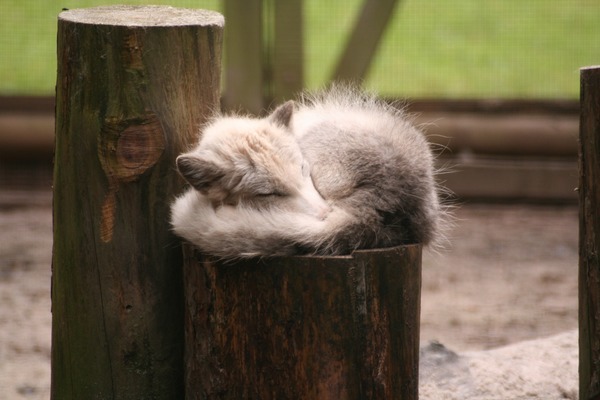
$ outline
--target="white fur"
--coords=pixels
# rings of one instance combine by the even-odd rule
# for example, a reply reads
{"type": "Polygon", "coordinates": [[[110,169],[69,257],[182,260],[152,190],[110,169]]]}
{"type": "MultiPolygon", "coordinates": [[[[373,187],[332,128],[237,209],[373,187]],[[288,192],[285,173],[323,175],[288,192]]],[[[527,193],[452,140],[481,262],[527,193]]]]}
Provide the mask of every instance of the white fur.
{"type": "Polygon", "coordinates": [[[288,255],[294,253],[295,246],[322,246],[327,239],[325,232],[336,225],[342,227],[348,217],[342,209],[328,211],[327,220],[301,212],[282,211],[275,208],[263,210],[241,206],[227,206],[213,207],[205,196],[196,191],[190,190],[175,200],[172,209],[172,224],[177,234],[196,244],[205,252],[223,258],[237,258],[270,255],[288,255]]]}

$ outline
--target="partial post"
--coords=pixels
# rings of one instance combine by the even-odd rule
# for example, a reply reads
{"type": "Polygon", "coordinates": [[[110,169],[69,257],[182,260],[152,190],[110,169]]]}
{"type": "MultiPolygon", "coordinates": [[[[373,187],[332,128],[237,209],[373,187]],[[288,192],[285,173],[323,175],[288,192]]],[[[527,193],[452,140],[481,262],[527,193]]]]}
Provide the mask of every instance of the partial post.
{"type": "Polygon", "coordinates": [[[185,246],[186,338],[186,399],[232,399],[374,400],[381,399],[414,400],[418,398],[419,335],[421,274],[421,245],[411,245],[392,248],[357,251],[350,256],[324,257],[288,257],[246,260],[231,264],[224,264],[204,256],[185,246]]]}
{"type": "Polygon", "coordinates": [[[600,66],[581,69],[581,104],[579,155],[580,162],[579,191],[579,313],[579,354],[580,400],[600,399],[600,66]]]}
{"type": "Polygon", "coordinates": [[[219,105],[219,83],[223,17],[215,12],[158,7],[115,6],[65,11],[58,17],[58,72],[56,90],[56,131],[54,185],[54,233],[52,291],[52,399],[181,399],[184,391],[183,353],[184,349],[183,315],[184,309],[181,247],[169,228],[169,203],[184,185],[175,170],[175,157],[193,144],[199,127],[219,105]]]}
{"type": "Polygon", "coordinates": [[[226,56],[225,85],[223,99],[224,109],[242,110],[257,115],[263,112],[265,84],[264,70],[266,59],[266,52],[263,37],[263,0],[223,0],[224,13],[227,20],[228,28],[225,33],[225,48],[226,56]]]}
{"type": "Polygon", "coordinates": [[[271,78],[270,99],[276,103],[281,103],[292,98],[304,89],[304,59],[303,36],[304,23],[303,12],[304,1],[300,0],[272,1],[272,18],[269,22],[271,26],[272,37],[268,37],[271,46],[270,63],[271,78]]]}

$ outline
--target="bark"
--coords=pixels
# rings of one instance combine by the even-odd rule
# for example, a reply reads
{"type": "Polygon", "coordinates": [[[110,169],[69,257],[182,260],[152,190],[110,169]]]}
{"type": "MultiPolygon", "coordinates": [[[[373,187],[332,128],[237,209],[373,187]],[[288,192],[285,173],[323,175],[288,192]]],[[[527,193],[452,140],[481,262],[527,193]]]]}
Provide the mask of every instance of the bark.
{"type": "Polygon", "coordinates": [[[184,267],[186,298],[186,399],[417,399],[421,270],[421,248],[418,244],[396,248],[358,251],[347,257],[297,257],[247,260],[231,264],[222,264],[186,248],[184,267]]]}
{"type": "Polygon", "coordinates": [[[581,109],[580,132],[580,170],[579,193],[580,208],[579,259],[579,345],[580,399],[585,400],[600,399],[600,260],[599,256],[600,246],[600,86],[600,67],[581,69],[581,109]]]}
{"type": "Polygon", "coordinates": [[[169,204],[184,184],[175,171],[174,158],[195,141],[199,125],[218,107],[221,39],[223,20],[218,13],[161,7],[120,7],[116,6],[65,11],[58,18],[58,59],[54,188],[54,232],[52,294],[53,321],[52,338],[52,399],[170,399],[183,397],[183,310],[182,257],[179,242],[169,230],[169,204]]]}

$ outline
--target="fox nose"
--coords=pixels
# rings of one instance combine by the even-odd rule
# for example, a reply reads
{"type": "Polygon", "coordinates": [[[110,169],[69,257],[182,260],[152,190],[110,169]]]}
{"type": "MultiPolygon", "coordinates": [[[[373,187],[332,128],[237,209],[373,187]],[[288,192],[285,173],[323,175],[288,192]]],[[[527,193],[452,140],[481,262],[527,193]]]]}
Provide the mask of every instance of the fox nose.
{"type": "Polygon", "coordinates": [[[324,204],[316,206],[314,215],[320,220],[324,220],[331,211],[331,207],[326,203],[324,204]]]}

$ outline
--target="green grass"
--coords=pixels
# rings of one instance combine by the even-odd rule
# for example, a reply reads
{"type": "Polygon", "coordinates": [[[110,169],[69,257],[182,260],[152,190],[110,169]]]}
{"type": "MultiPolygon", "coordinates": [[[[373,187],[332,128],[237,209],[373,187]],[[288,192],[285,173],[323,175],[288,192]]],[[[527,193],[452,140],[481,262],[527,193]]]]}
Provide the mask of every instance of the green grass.
{"type": "Polygon", "coordinates": [[[141,5],[146,4],[179,6],[189,8],[202,8],[216,10],[220,9],[220,0],[214,0],[64,0],[1,0],[0,7],[0,95],[26,94],[43,95],[53,94],[56,77],[56,47],[57,15],[65,8],[72,9],[114,4],[120,4],[141,5]]]}
{"type": "MultiPolygon", "coordinates": [[[[366,80],[367,86],[383,94],[419,97],[444,97],[448,98],[475,97],[513,98],[522,97],[577,98],[579,90],[579,67],[600,63],[600,2],[593,0],[506,0],[492,1],[470,0],[400,0],[366,80]]],[[[319,29],[307,29],[307,82],[310,87],[318,85],[329,77],[344,43],[343,36],[353,21],[339,8],[323,14],[321,3],[314,1],[307,4],[307,16],[319,29]]],[[[354,14],[360,6],[360,0],[345,1],[354,14]]]]}
{"type": "MultiPolygon", "coordinates": [[[[600,3],[596,0],[504,0],[492,1],[470,0],[398,0],[398,5],[364,85],[385,95],[417,97],[532,98],[577,98],[579,90],[579,67],[600,63],[600,3]]],[[[177,6],[220,10],[220,0],[101,0],[3,0],[0,10],[0,94],[52,94],[54,89],[55,70],[56,17],[63,7],[70,8],[121,3],[134,4],[167,4],[177,6]]],[[[341,0],[335,1],[305,0],[305,84],[311,88],[321,86],[328,80],[363,0],[341,0]]]]}

